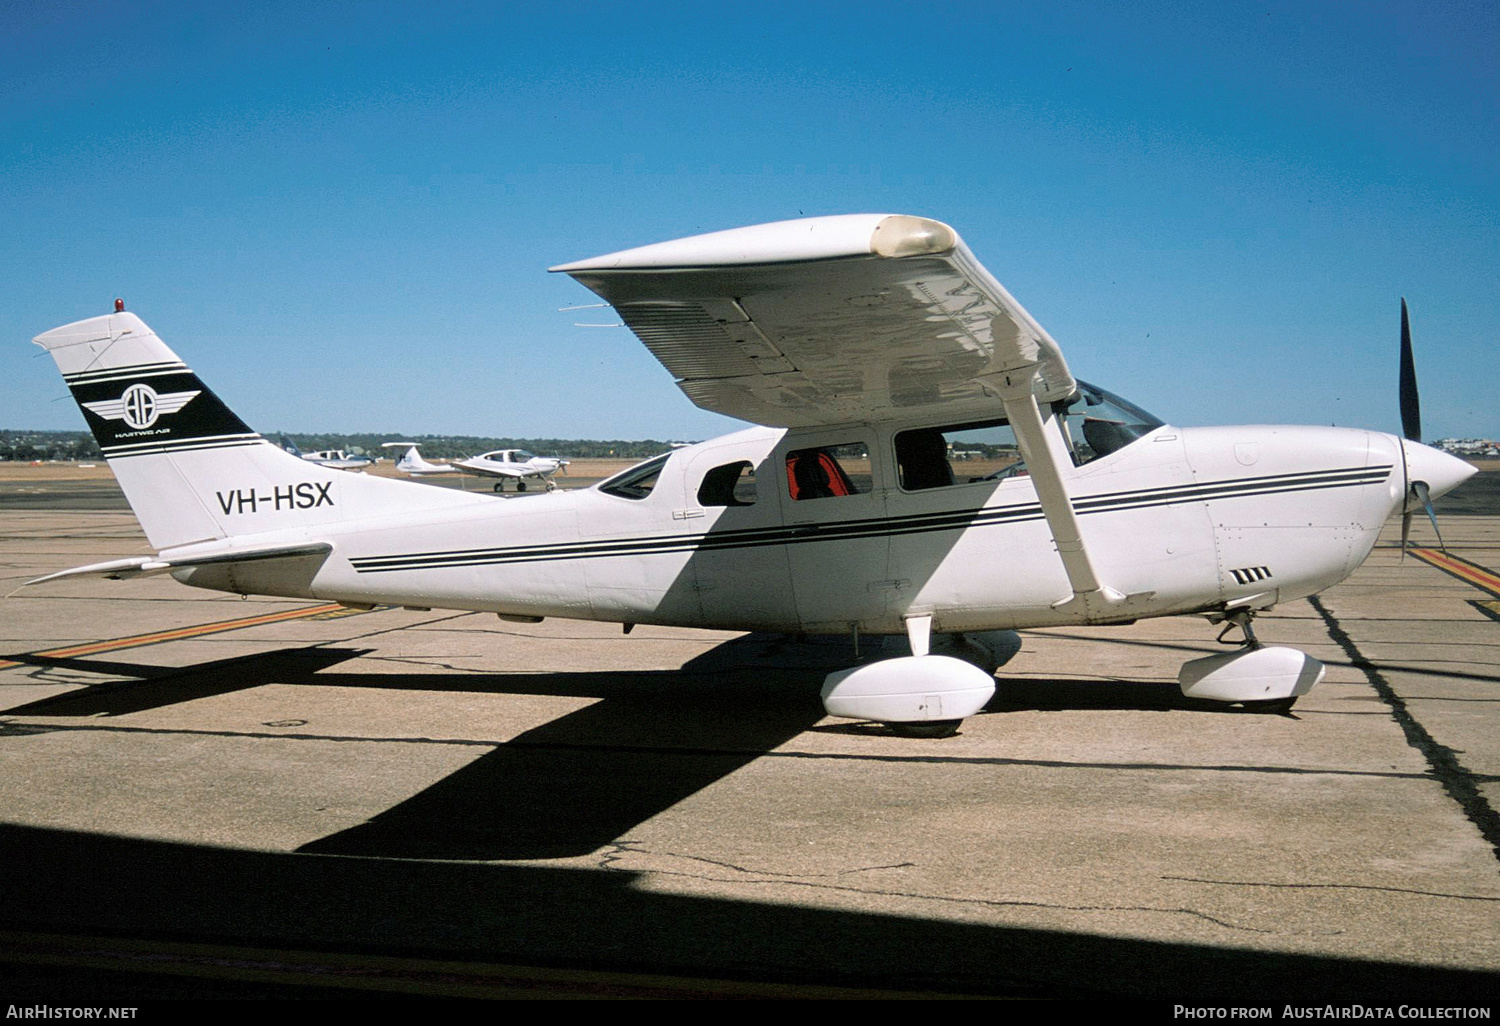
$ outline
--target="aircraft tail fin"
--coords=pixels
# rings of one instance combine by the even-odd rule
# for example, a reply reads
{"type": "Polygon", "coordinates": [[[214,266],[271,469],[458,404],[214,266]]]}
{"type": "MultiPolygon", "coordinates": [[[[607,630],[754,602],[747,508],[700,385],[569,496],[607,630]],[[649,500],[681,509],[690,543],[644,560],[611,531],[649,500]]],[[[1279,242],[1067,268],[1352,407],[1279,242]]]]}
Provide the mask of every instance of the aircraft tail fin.
{"type": "Polygon", "coordinates": [[[160,549],[251,534],[292,530],[307,533],[332,522],[473,502],[474,496],[321,467],[294,456],[260,436],[236,415],[135,314],[121,311],[54,328],[34,338],[54,359],[153,547],[160,549]]]}

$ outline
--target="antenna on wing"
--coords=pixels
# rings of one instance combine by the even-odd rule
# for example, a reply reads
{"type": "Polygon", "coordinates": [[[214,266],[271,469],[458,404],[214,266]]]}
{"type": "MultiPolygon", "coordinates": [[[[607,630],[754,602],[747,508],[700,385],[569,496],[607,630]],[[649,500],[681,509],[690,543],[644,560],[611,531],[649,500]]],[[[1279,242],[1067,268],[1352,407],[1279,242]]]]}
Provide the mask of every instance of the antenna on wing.
{"type": "MultiPolygon", "coordinates": [[[[608,308],[611,304],[605,303],[583,304],[559,308],[559,312],[567,312],[580,310],[608,308]]],[[[623,322],[611,323],[583,323],[575,322],[574,327],[602,327],[611,328],[624,326],[623,322]]]]}

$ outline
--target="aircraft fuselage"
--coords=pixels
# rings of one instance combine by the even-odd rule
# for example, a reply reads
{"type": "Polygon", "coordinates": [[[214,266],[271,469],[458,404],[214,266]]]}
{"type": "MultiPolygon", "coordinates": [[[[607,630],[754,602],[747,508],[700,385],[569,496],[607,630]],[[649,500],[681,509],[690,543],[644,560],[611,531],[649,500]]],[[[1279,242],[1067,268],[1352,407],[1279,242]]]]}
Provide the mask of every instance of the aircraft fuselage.
{"type": "MultiPolygon", "coordinates": [[[[1072,593],[1029,476],[963,481],[939,488],[903,488],[892,441],[908,424],[786,430],[757,428],[669,452],[644,495],[602,487],[501,499],[385,520],[378,516],[328,523],[316,532],[334,545],[326,561],[177,571],[178,580],[201,587],[352,602],[484,610],[506,614],[753,630],[901,633],[905,616],[934,613],[934,630],[952,632],[1126,620],[1228,608],[1262,608],[1317,592],[1347,577],[1367,556],[1385,519],[1400,509],[1405,490],[1399,439],[1366,430],[1299,427],[1158,428],[1117,451],[1071,470],[1067,484],[1101,580],[1126,598],[1102,613],[1057,609],[1072,593]],[[788,455],[836,445],[862,476],[848,494],[794,498],[788,455]],[[737,466],[738,498],[713,485],[737,466]]],[[[263,521],[266,542],[308,536],[273,503],[244,514],[263,521]]]]}

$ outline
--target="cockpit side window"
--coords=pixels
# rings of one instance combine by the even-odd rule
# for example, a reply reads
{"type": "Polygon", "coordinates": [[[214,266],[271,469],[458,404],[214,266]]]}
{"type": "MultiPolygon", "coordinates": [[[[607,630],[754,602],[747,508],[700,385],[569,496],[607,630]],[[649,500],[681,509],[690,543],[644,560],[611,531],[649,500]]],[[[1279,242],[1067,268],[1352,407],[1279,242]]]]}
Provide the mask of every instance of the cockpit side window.
{"type": "Polygon", "coordinates": [[[1014,435],[1005,419],[902,431],[895,436],[895,450],[899,484],[903,491],[917,491],[1024,475],[1025,471],[1014,435]]]}
{"type": "Polygon", "coordinates": [[[637,500],[646,498],[655,486],[671,453],[658,456],[620,473],[597,486],[600,491],[623,498],[637,500]]]}
{"type": "Polygon", "coordinates": [[[753,465],[748,461],[739,461],[714,468],[705,475],[697,494],[698,503],[702,506],[748,506],[754,504],[756,497],[755,474],[753,465]]]}

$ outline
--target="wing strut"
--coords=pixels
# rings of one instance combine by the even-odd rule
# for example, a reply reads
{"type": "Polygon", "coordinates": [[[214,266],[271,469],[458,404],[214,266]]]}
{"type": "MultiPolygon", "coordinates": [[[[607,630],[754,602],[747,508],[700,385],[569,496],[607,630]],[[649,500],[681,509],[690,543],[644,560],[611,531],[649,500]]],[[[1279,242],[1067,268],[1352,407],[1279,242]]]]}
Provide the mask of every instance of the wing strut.
{"type": "Polygon", "coordinates": [[[1064,481],[1064,470],[1072,464],[1060,440],[1047,431],[1033,390],[1032,381],[1036,364],[1020,370],[1001,372],[983,377],[985,384],[998,393],[1031,477],[1072,590],[1072,595],[1054,604],[1057,610],[1081,610],[1089,618],[1104,616],[1126,599],[1125,595],[1101,582],[1082,536],[1080,525],[1064,481]]]}

